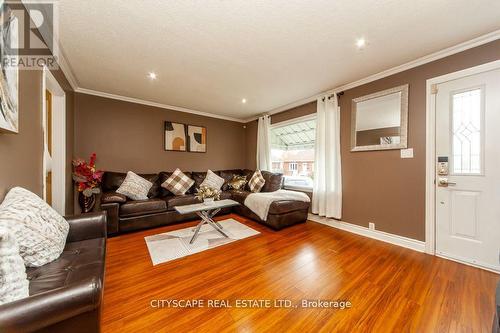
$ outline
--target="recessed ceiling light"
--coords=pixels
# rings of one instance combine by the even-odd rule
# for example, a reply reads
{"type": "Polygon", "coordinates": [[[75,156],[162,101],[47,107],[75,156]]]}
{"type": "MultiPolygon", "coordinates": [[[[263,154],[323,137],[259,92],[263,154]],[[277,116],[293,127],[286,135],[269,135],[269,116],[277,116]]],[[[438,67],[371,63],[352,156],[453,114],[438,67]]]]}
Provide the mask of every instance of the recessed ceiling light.
{"type": "Polygon", "coordinates": [[[360,38],[356,40],[356,47],[357,45],[358,49],[360,49],[364,48],[366,44],[366,42],[364,38],[360,38]]]}
{"type": "Polygon", "coordinates": [[[149,72],[148,75],[148,77],[152,80],[156,80],[157,78],[157,74],[153,72],[149,72]]]}
{"type": "Polygon", "coordinates": [[[240,101],[244,104],[247,102],[246,98],[244,98],[240,101]]]}

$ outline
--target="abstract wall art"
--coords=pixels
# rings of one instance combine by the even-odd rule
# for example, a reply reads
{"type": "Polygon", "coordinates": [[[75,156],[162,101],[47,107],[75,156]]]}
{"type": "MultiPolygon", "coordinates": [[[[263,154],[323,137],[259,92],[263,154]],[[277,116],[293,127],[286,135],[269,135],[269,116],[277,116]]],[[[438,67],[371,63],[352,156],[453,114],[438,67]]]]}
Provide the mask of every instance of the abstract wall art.
{"type": "Polygon", "coordinates": [[[187,138],[186,134],[187,126],[184,124],[171,122],[169,121],[165,121],[164,125],[164,129],[165,151],[178,151],[183,152],[187,151],[187,138]]]}
{"type": "Polygon", "coordinates": [[[188,125],[188,140],[189,144],[188,146],[190,152],[200,152],[205,153],[207,150],[207,132],[206,127],[198,126],[188,125]]]}
{"type": "MultiPolygon", "coordinates": [[[[0,60],[0,133],[18,133],[19,127],[18,94],[18,67],[5,67],[0,60]]],[[[9,57],[17,56],[17,49],[19,41],[18,30],[18,20],[11,11],[8,5],[5,4],[3,0],[0,0],[0,22],[1,26],[0,47],[0,59],[5,59],[9,57]]]]}

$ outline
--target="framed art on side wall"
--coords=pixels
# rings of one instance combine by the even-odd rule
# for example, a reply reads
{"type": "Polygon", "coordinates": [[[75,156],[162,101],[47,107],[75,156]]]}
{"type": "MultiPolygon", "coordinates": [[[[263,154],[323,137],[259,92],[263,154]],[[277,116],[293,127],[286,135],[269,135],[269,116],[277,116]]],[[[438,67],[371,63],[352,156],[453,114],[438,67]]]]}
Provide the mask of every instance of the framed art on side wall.
{"type": "Polygon", "coordinates": [[[0,64],[0,133],[18,133],[19,127],[18,94],[18,67],[9,66],[7,67],[3,65],[3,60],[17,56],[18,38],[18,20],[11,11],[8,5],[2,0],[0,0],[0,21],[1,27],[0,44],[0,48],[2,64],[0,64]]]}
{"type": "Polygon", "coordinates": [[[171,122],[169,121],[165,121],[164,126],[164,141],[166,151],[176,151],[183,152],[187,151],[187,136],[186,134],[187,130],[187,126],[184,124],[171,122]]]}

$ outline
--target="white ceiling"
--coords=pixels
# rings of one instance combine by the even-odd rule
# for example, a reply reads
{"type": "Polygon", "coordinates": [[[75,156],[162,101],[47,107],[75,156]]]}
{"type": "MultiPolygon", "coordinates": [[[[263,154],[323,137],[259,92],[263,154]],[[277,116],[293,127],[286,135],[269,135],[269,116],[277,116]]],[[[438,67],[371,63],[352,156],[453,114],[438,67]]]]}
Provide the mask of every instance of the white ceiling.
{"type": "Polygon", "coordinates": [[[500,0],[406,0],[342,0],[126,0],[60,0],[60,34],[61,44],[79,87],[119,95],[237,118],[244,119],[353,81],[499,29],[500,0]],[[355,40],[363,36],[368,43],[364,50],[357,50],[355,40]],[[152,82],[145,76],[151,71],[158,73],[158,80],[152,82]],[[241,103],[242,98],[248,99],[246,104],[241,103]]]}

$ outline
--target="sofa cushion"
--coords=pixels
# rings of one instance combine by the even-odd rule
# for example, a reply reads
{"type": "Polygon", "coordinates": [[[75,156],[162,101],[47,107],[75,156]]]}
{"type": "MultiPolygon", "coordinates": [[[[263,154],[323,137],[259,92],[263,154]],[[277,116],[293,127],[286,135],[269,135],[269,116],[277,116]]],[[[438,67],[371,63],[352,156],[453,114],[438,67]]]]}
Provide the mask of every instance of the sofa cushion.
{"type": "Polygon", "coordinates": [[[157,198],[153,199],[134,201],[129,201],[121,205],[120,204],[119,213],[120,217],[130,217],[144,215],[154,213],[163,212],[167,210],[166,204],[164,200],[157,198]]]}
{"type": "Polygon", "coordinates": [[[230,170],[221,170],[216,172],[220,177],[224,178],[225,182],[222,187],[222,191],[226,191],[229,189],[228,185],[229,181],[231,181],[235,175],[239,176],[242,175],[242,170],[238,169],[234,169],[230,170]]]}
{"type": "Polygon", "coordinates": [[[186,205],[199,203],[201,202],[195,195],[189,194],[190,195],[170,196],[164,198],[164,202],[166,202],[167,208],[167,209],[171,211],[175,209],[175,206],[182,206],[186,205]]]}
{"type": "MultiPolygon", "coordinates": [[[[126,173],[106,171],[103,176],[101,186],[102,192],[113,192],[117,190],[126,178],[126,173]]],[[[148,193],[148,198],[157,198],[160,194],[160,174],[136,174],[149,181],[153,184],[148,193]]]]}
{"type": "Polygon", "coordinates": [[[105,238],[96,238],[77,242],[67,243],[62,253],[58,259],[46,265],[35,268],[28,268],[27,273],[29,282],[29,292],[31,296],[47,291],[62,287],[88,278],[101,277],[104,273],[105,247],[105,238]]]}
{"type": "Polygon", "coordinates": [[[257,193],[261,191],[265,184],[265,180],[260,170],[256,170],[252,177],[251,178],[248,184],[250,191],[254,193],[257,193]]]}
{"type": "Polygon", "coordinates": [[[234,200],[243,205],[246,198],[251,192],[240,190],[231,190],[227,192],[222,192],[225,193],[230,193],[231,195],[231,199],[234,200]]]}
{"type": "Polygon", "coordinates": [[[201,184],[200,183],[200,187],[205,186],[213,189],[220,190],[224,184],[225,183],[225,179],[217,175],[217,174],[210,170],[208,170],[205,178],[201,184]]]}
{"type": "Polygon", "coordinates": [[[185,174],[178,168],[171,174],[171,176],[162,183],[161,186],[166,189],[170,192],[175,195],[183,195],[187,193],[195,183],[195,181],[185,174]]]}
{"type": "Polygon", "coordinates": [[[220,195],[219,200],[232,199],[232,194],[228,191],[224,191],[220,193],[220,195]]]}
{"type": "Polygon", "coordinates": [[[6,227],[0,227],[0,305],[6,303],[21,299],[29,296],[29,284],[27,279],[26,270],[23,259],[20,254],[16,239],[12,233],[6,227]]]}
{"type": "Polygon", "coordinates": [[[283,175],[279,173],[273,173],[266,171],[261,171],[263,177],[265,181],[265,183],[262,189],[261,188],[261,192],[273,192],[278,190],[281,189],[282,185],[282,181],[283,175]]]}
{"type": "Polygon", "coordinates": [[[115,192],[106,192],[101,195],[101,203],[125,203],[127,199],[125,195],[115,192]]]}
{"type": "Polygon", "coordinates": [[[207,172],[191,172],[191,177],[194,181],[194,185],[193,186],[195,190],[199,188],[203,182],[207,175],[207,172]]]}
{"type": "Polygon", "coordinates": [[[309,210],[310,203],[309,202],[305,202],[292,200],[287,200],[285,201],[278,201],[274,202],[270,205],[268,214],[273,214],[275,215],[284,214],[296,211],[303,210],[309,210]]]}
{"type": "Polygon", "coordinates": [[[245,187],[245,190],[250,191],[249,184],[249,182],[253,175],[255,171],[255,170],[244,169],[243,171],[242,169],[241,175],[246,177],[247,179],[247,183],[245,187]]]}
{"type": "Polygon", "coordinates": [[[19,246],[19,250],[26,266],[36,267],[44,265],[58,258],[64,248],[69,228],[68,222],[58,213],[37,195],[27,190],[20,187],[15,187],[9,191],[4,200],[0,206],[0,225],[6,228],[13,233],[19,246]]]}

